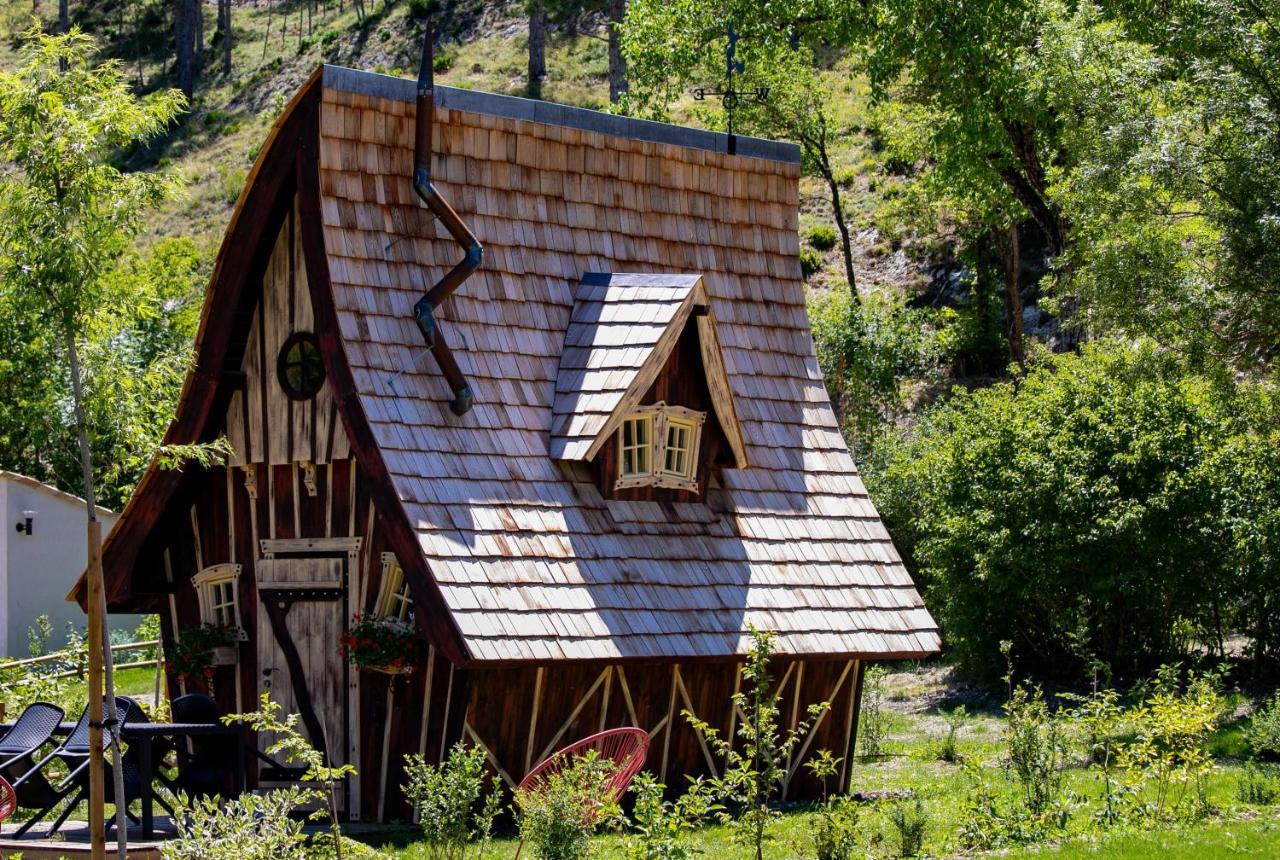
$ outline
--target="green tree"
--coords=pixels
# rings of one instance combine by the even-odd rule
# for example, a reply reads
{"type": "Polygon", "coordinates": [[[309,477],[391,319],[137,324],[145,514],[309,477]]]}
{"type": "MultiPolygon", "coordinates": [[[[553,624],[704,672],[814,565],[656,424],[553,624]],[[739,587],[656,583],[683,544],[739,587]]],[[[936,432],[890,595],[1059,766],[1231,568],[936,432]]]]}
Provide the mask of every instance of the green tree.
{"type": "Polygon", "coordinates": [[[1131,676],[1188,652],[1190,636],[1217,651],[1238,617],[1254,624],[1248,631],[1259,641],[1266,628],[1247,606],[1276,606],[1274,585],[1259,599],[1241,581],[1244,568],[1251,584],[1277,575],[1274,526],[1279,495],[1252,496],[1259,489],[1275,486],[1275,474],[1246,471],[1238,455],[1250,441],[1276,437],[1247,404],[1277,397],[1273,388],[1257,389],[1198,371],[1181,356],[1146,342],[1106,341],[1034,364],[1021,382],[954,394],[873,462],[885,464],[867,474],[868,485],[943,627],[953,654],[971,670],[996,675],[999,640],[1011,639],[1027,670],[1075,677],[1092,656],[1131,676]]]}
{"type": "MultiPolygon", "coordinates": [[[[742,62],[744,71],[734,87],[749,90],[763,88],[769,95],[766,99],[742,98],[733,109],[734,132],[784,138],[800,143],[804,171],[821,179],[827,190],[841,241],[847,284],[857,297],[850,228],[837,175],[834,149],[841,138],[849,134],[855,118],[843,112],[827,69],[834,56],[828,45],[839,6],[824,0],[763,7],[732,0],[689,0],[673,3],[657,0],[635,0],[628,10],[623,42],[631,80],[626,108],[664,119],[668,108],[693,85],[726,84],[726,50],[729,44],[728,23],[739,36],[734,46],[734,60],[742,62]]],[[[726,128],[726,115],[718,108],[701,112],[701,120],[712,127],[726,128]]]]}
{"type": "MultiPolygon", "coordinates": [[[[168,192],[172,185],[160,175],[124,173],[111,163],[118,151],[160,134],[184,107],[181,94],[165,90],[140,99],[130,92],[120,65],[110,62],[95,66],[93,40],[74,29],[65,35],[47,36],[35,27],[24,35],[20,67],[0,73],[0,157],[12,167],[0,180],[0,290],[28,311],[30,321],[49,333],[48,347],[64,349],[71,390],[70,409],[49,415],[49,419],[67,421],[75,427],[89,527],[90,594],[91,642],[90,715],[101,724],[102,690],[98,658],[105,654],[108,717],[115,718],[109,655],[101,616],[105,613],[99,559],[93,455],[87,414],[81,348],[107,302],[108,276],[140,228],[142,215],[168,192]]],[[[101,728],[91,730],[94,753],[91,806],[95,842],[101,839],[101,728]]],[[[121,769],[116,761],[116,796],[122,796],[121,769]]],[[[122,839],[125,830],[122,806],[116,812],[122,839]]],[[[114,755],[119,756],[119,735],[115,728],[114,755]]]]}

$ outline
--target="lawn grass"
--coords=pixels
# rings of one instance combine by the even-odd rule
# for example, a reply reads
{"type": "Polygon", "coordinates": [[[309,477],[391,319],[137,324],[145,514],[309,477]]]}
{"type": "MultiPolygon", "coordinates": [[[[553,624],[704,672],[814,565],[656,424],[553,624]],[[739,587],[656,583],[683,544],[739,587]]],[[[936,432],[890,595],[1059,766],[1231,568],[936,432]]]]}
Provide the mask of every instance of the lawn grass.
{"type": "MultiPolygon", "coordinates": [[[[984,853],[970,849],[960,834],[972,800],[977,773],[982,775],[1004,810],[1015,806],[1019,790],[1004,767],[1003,716],[991,697],[953,685],[944,670],[931,665],[901,668],[888,676],[884,696],[887,733],[884,756],[853,763],[851,790],[867,794],[912,791],[921,799],[928,820],[923,855],[932,858],[980,856],[1068,858],[1103,858],[1127,860],[1234,857],[1280,858],[1280,807],[1248,807],[1235,797],[1242,763],[1229,753],[1237,748],[1239,716],[1220,729],[1211,746],[1222,751],[1204,787],[1211,814],[1195,823],[1146,824],[1100,829],[1091,818],[1102,788],[1098,776],[1077,760],[1066,771],[1066,787],[1077,804],[1064,830],[1055,834],[1048,844],[1009,847],[984,853]],[[946,714],[962,699],[973,713],[958,734],[960,762],[940,761],[937,749],[946,729],[946,714]]],[[[812,842],[815,814],[811,805],[787,807],[772,826],[765,856],[771,860],[807,860],[814,857],[812,842]]],[[[857,857],[889,858],[898,856],[896,834],[887,814],[894,800],[885,799],[859,806],[857,857]]],[[[695,837],[704,857],[749,860],[755,853],[723,825],[700,828],[695,837]]],[[[428,860],[429,853],[413,831],[401,832],[399,844],[383,846],[383,852],[399,860],[428,860]]],[[[623,839],[614,833],[597,836],[592,845],[599,860],[623,860],[623,839]]],[[[497,840],[491,857],[514,858],[515,840],[497,840]]]]}

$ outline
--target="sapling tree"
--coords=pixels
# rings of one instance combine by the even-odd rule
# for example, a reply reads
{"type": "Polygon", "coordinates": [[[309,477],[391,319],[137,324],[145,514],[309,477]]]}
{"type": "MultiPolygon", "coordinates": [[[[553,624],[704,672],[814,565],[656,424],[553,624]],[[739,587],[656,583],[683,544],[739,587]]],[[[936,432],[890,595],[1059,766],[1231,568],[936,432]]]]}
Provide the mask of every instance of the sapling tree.
{"type": "Polygon", "coordinates": [[[483,747],[465,747],[459,743],[451,748],[445,761],[437,765],[427,763],[421,755],[406,755],[405,773],[409,783],[402,788],[416,815],[423,834],[426,860],[464,860],[469,857],[485,858],[491,837],[494,819],[501,810],[501,794],[497,786],[482,799],[486,782],[486,756],[483,747]]]}
{"type": "Polygon", "coordinates": [[[757,860],[761,860],[768,826],[776,814],[770,803],[788,775],[788,766],[792,753],[808,734],[811,726],[831,705],[827,702],[812,704],[806,709],[807,717],[788,731],[780,727],[780,690],[775,686],[770,664],[774,651],[775,633],[751,628],[751,642],[742,676],[742,689],[733,696],[733,706],[743,714],[737,728],[737,738],[740,742],[736,747],[732,738],[722,738],[717,729],[687,710],[681,711],[685,718],[724,762],[723,775],[709,782],[724,800],[740,808],[742,813],[733,823],[753,847],[757,860]]]}
{"type": "Polygon", "coordinates": [[[297,728],[299,717],[296,713],[280,717],[281,706],[270,698],[269,691],[261,694],[258,711],[229,715],[222,719],[227,725],[241,723],[255,731],[272,733],[276,739],[266,748],[266,755],[283,755],[286,761],[303,765],[306,769],[301,780],[319,784],[327,809],[336,860],[342,860],[343,849],[338,817],[338,791],[345,777],[356,774],[356,769],[348,764],[334,766],[330,764],[324,752],[317,749],[297,728]]]}
{"type": "MultiPolygon", "coordinates": [[[[113,729],[115,756],[120,756],[110,661],[102,617],[105,612],[100,555],[100,528],[96,514],[93,457],[84,405],[85,396],[80,347],[110,298],[103,285],[141,227],[143,214],[170,193],[173,184],[160,174],[122,172],[113,161],[120,152],[160,135],[184,107],[182,94],[167,89],[139,98],[130,91],[122,68],[114,61],[95,65],[95,43],[76,29],[51,37],[35,27],[24,34],[18,68],[0,73],[0,157],[8,166],[0,181],[0,288],[33,312],[34,322],[57,334],[50,340],[66,352],[72,396],[62,415],[49,417],[75,424],[88,520],[88,582],[90,619],[91,831],[98,852],[104,842],[101,743],[103,694],[101,666],[105,654],[108,720],[113,729]]],[[[124,809],[117,807],[121,857],[124,852],[124,809]]],[[[116,766],[116,796],[123,796],[122,769],[116,766]]]]}

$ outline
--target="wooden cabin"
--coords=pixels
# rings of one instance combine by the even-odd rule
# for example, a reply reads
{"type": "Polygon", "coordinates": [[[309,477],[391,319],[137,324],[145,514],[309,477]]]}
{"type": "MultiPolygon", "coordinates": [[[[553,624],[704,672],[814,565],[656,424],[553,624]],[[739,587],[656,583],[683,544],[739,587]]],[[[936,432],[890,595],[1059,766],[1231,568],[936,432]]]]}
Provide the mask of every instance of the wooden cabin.
{"type": "MultiPolygon", "coordinates": [[[[818,790],[801,762],[822,748],[847,759],[854,746],[863,667],[871,660],[923,657],[939,650],[939,635],[859,479],[816,365],[798,256],[799,151],[789,144],[738,137],[733,155],[725,135],[487,93],[436,87],[429,169],[485,251],[478,269],[438,308],[438,329],[475,401],[462,415],[414,316],[415,303],[458,261],[460,247],[414,193],[415,83],[326,65],[303,86],[274,125],[234,210],[206,299],[195,359],[167,443],[229,438],[235,453],[227,467],[148,471],[103,550],[110,611],[162,613],[165,640],[201,622],[242,628],[236,663],[216,669],[212,689],[225,710],[250,710],[265,687],[336,761],[356,765],[342,802],[351,819],[403,818],[403,755],[414,752],[436,761],[455,742],[482,745],[497,776],[511,785],[551,751],[608,726],[639,725],[653,738],[647,767],[672,787],[721,767],[681,711],[733,732],[738,716],[730,706],[752,627],[776,631],[785,723],[795,723],[811,702],[832,702],[788,767],[788,798],[818,790]],[[358,612],[410,618],[430,650],[420,670],[401,678],[352,668],[339,652],[339,640],[358,612]]],[[[250,773],[264,785],[280,773],[250,773]]]]}

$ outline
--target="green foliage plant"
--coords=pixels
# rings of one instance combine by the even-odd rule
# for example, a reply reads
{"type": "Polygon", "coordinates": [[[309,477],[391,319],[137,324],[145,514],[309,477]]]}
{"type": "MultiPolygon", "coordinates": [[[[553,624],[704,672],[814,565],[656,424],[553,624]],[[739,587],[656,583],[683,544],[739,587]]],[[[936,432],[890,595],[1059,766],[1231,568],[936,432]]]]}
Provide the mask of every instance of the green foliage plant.
{"type": "Polygon", "coordinates": [[[1166,820],[1206,813],[1205,789],[1208,777],[1217,767],[1209,749],[1209,743],[1224,711],[1218,676],[1212,673],[1188,672],[1184,681],[1179,666],[1169,665],[1159,670],[1143,702],[1130,714],[1134,737],[1120,749],[1116,762],[1131,785],[1142,790],[1146,799],[1145,813],[1153,819],[1166,820]]]}
{"type": "Polygon", "coordinates": [[[887,720],[884,710],[885,683],[888,671],[879,665],[868,666],[865,672],[863,682],[864,689],[859,718],[859,734],[858,741],[862,757],[873,758],[885,755],[886,751],[885,743],[887,738],[887,720]]]}
{"type": "Polygon", "coordinates": [[[828,224],[815,224],[806,231],[805,237],[810,246],[821,252],[829,251],[835,247],[837,240],[836,231],[828,224]]]}
{"type": "Polygon", "coordinates": [[[1239,774],[1236,787],[1236,797],[1239,802],[1253,806],[1270,806],[1280,800],[1280,769],[1270,763],[1246,762],[1239,774]]]}
{"type": "Polygon", "coordinates": [[[587,755],[576,758],[570,766],[553,773],[530,790],[516,792],[515,803],[521,839],[537,860],[585,860],[595,855],[591,837],[597,829],[616,820],[620,814],[615,803],[603,798],[603,788],[613,773],[614,765],[591,750],[587,755]]]}
{"type": "Polygon", "coordinates": [[[805,766],[823,784],[823,798],[814,814],[811,825],[811,836],[816,860],[852,860],[857,848],[858,807],[851,797],[830,794],[828,781],[836,775],[841,760],[835,757],[827,750],[820,750],[805,766]]]}
{"type": "Polygon", "coordinates": [[[429,860],[464,860],[468,857],[485,858],[489,847],[494,820],[501,809],[501,795],[496,789],[483,797],[486,781],[484,749],[454,744],[444,762],[438,765],[429,764],[419,755],[407,755],[405,771],[408,782],[403,788],[406,798],[417,815],[424,839],[425,857],[429,860]]]}
{"type": "Polygon", "coordinates": [[[959,705],[944,714],[946,729],[937,746],[936,755],[939,760],[951,763],[958,761],[961,757],[959,750],[958,735],[968,722],[969,718],[965,705],[959,705]]]}
{"type": "Polygon", "coordinates": [[[808,707],[806,717],[789,731],[780,729],[779,691],[774,687],[770,666],[777,634],[752,627],[751,640],[742,674],[742,689],[732,697],[733,706],[743,715],[737,726],[737,744],[720,736],[719,730],[687,710],[682,711],[686,720],[724,762],[722,776],[708,781],[716,795],[738,813],[732,822],[737,834],[753,847],[756,860],[762,860],[767,829],[777,813],[771,804],[774,794],[787,776],[787,764],[793,751],[808,733],[814,721],[829,709],[830,703],[816,703],[808,707]]]}
{"type": "Polygon", "coordinates": [[[922,799],[918,796],[910,798],[900,798],[890,804],[886,817],[892,827],[896,843],[896,855],[903,858],[916,857],[921,853],[929,823],[929,816],[922,799]]]}
{"type": "Polygon", "coordinates": [[[198,799],[188,804],[174,820],[179,837],[160,844],[160,856],[165,860],[308,860],[307,839],[303,831],[305,820],[294,815],[296,811],[319,797],[315,790],[292,787],[258,794],[247,793],[231,799],[215,798],[198,799]]]}
{"type": "Polygon", "coordinates": [[[411,625],[397,619],[382,617],[370,614],[363,614],[356,617],[348,631],[343,635],[340,643],[342,652],[352,665],[359,667],[387,668],[412,671],[425,660],[427,653],[426,643],[411,625]]]}
{"type": "Polygon", "coordinates": [[[168,668],[182,678],[203,677],[207,682],[212,676],[216,648],[237,645],[240,638],[240,628],[233,627],[202,624],[197,626],[186,628],[181,632],[168,659],[168,668]]]}
{"type": "Polygon", "coordinates": [[[1245,735],[1245,741],[1250,754],[1257,759],[1280,760],[1280,693],[1276,693],[1252,714],[1245,735]]]}
{"type": "Polygon", "coordinates": [[[821,254],[810,248],[803,248],[800,252],[800,261],[802,277],[808,279],[821,270],[823,263],[823,258],[821,254]]]}
{"type": "Polygon", "coordinates": [[[1093,771],[1101,781],[1101,805],[1095,816],[1100,824],[1109,825],[1121,821],[1132,805],[1133,792],[1117,779],[1116,759],[1129,718],[1120,703],[1119,693],[1114,688],[1096,688],[1087,696],[1068,693],[1062,694],[1063,699],[1077,703],[1070,713],[1070,724],[1087,755],[1093,771]]]}
{"type": "Polygon", "coordinates": [[[27,632],[29,657],[34,658],[46,656],[52,630],[52,626],[48,615],[42,613],[37,617],[33,626],[29,627],[27,632]]]}
{"type": "Polygon", "coordinates": [[[1064,784],[1066,765],[1070,750],[1065,721],[1061,715],[1051,710],[1040,688],[1018,685],[1005,706],[1007,719],[1004,729],[1004,740],[1008,750],[1009,766],[1020,788],[1022,802],[1032,816],[1046,812],[1061,796],[1064,784]]]}
{"type": "Polygon", "coordinates": [[[274,734],[274,739],[265,751],[268,756],[283,755],[286,761],[303,765],[306,769],[302,777],[302,781],[318,783],[323,789],[318,795],[326,805],[335,859],[343,859],[343,843],[338,820],[338,789],[347,777],[357,772],[352,765],[331,766],[326,760],[325,754],[315,748],[297,729],[299,717],[296,713],[280,718],[281,706],[270,698],[269,692],[262,692],[258,711],[224,716],[223,721],[227,724],[244,724],[254,731],[274,734]]]}
{"type": "Polygon", "coordinates": [[[722,809],[710,793],[708,785],[702,780],[693,780],[687,791],[674,801],[664,800],[665,786],[646,772],[642,772],[632,783],[631,790],[635,798],[631,827],[623,843],[624,860],[689,860],[704,853],[692,837],[698,824],[722,809]]]}

